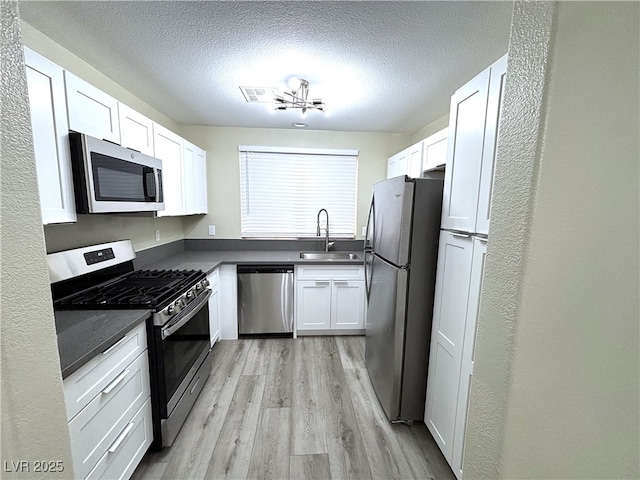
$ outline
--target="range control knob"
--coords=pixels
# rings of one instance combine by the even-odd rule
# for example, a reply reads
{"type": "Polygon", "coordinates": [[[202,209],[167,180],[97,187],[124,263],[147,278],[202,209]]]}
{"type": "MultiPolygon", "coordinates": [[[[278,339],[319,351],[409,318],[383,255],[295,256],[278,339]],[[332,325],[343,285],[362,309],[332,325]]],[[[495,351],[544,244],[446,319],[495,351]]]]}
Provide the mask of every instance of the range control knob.
{"type": "Polygon", "coordinates": [[[194,292],[191,290],[189,290],[186,294],[186,299],[188,300],[192,300],[194,296],[194,292]]]}
{"type": "Polygon", "coordinates": [[[171,315],[175,312],[174,307],[173,305],[169,305],[166,309],[167,314],[171,315]]]}
{"type": "Polygon", "coordinates": [[[201,283],[202,283],[203,288],[209,286],[210,284],[210,283],[207,278],[203,279],[201,283]]]}
{"type": "Polygon", "coordinates": [[[198,292],[202,290],[203,288],[203,283],[205,282],[200,282],[195,285],[195,289],[197,293],[198,292]]]}

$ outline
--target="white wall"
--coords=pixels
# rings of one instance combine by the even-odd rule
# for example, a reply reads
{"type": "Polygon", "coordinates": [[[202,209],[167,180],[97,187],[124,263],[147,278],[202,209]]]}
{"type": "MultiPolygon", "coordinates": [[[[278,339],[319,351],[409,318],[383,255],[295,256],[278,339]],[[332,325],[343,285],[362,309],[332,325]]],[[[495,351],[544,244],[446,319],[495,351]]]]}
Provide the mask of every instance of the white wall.
{"type": "Polygon", "coordinates": [[[503,131],[499,146],[488,253],[480,312],[464,469],[465,478],[640,478],[640,453],[639,256],[639,133],[640,10],[638,2],[558,2],[554,17],[553,5],[536,2],[517,2],[514,10],[503,131]],[[551,32],[548,59],[545,45],[551,32]]]}
{"type": "Polygon", "coordinates": [[[207,225],[212,224],[216,225],[216,238],[240,238],[240,181],[238,145],[265,145],[272,146],[359,149],[358,172],[357,217],[356,229],[357,237],[361,238],[361,229],[365,226],[371,197],[372,185],[386,177],[387,160],[389,156],[407,147],[410,135],[351,132],[307,131],[280,129],[255,129],[249,128],[184,126],[182,130],[185,137],[207,151],[209,200],[209,214],[203,217],[199,216],[185,219],[185,238],[212,238],[207,236],[207,225]]]}
{"type": "Polygon", "coordinates": [[[2,317],[0,324],[1,352],[1,398],[2,434],[0,458],[2,465],[2,478],[73,478],[68,431],[48,274],[44,253],[45,247],[41,223],[34,154],[31,133],[25,72],[20,34],[17,2],[2,2],[0,6],[2,79],[0,84],[1,118],[1,239],[0,268],[2,283],[0,298],[2,317]],[[61,461],[64,471],[56,473],[34,473],[35,461],[61,461]],[[17,470],[11,462],[21,466],[17,470]]]}
{"type": "MultiPolygon", "coordinates": [[[[449,123],[449,112],[440,118],[428,124],[412,134],[411,139],[411,145],[416,143],[443,129],[448,127],[449,123]]],[[[454,91],[450,94],[453,95],[454,91]]]]}

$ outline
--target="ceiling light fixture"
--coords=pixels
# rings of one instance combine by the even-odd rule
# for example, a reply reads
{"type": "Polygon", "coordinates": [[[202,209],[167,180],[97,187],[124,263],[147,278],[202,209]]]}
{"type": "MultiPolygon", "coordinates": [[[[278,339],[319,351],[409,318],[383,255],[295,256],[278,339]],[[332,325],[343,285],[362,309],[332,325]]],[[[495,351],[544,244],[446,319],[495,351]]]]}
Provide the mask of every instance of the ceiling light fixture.
{"type": "Polygon", "coordinates": [[[308,124],[301,122],[293,122],[295,123],[291,123],[291,127],[292,126],[296,128],[305,128],[309,125],[308,124]]]}
{"type": "Polygon", "coordinates": [[[303,115],[308,110],[315,110],[324,111],[324,104],[321,99],[308,100],[309,86],[309,82],[304,79],[299,79],[300,85],[296,88],[292,88],[292,92],[283,92],[285,96],[275,94],[276,110],[285,110],[295,108],[301,109],[303,115]]]}

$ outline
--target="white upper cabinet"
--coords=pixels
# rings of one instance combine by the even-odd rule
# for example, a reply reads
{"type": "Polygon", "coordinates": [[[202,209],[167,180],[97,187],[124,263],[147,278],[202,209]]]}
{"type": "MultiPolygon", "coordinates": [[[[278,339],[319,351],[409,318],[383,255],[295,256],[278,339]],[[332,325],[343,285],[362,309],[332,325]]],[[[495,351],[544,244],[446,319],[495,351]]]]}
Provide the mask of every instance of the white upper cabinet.
{"type": "Polygon", "coordinates": [[[119,144],[121,143],[117,100],[108,95],[92,85],[65,70],[64,74],[67,99],[67,108],[69,123],[69,129],[90,135],[96,138],[103,139],[119,144]]]}
{"type": "Polygon", "coordinates": [[[485,234],[489,234],[489,224],[491,205],[491,199],[493,187],[493,178],[497,141],[499,137],[499,128],[500,114],[503,101],[508,59],[506,55],[491,66],[485,135],[478,201],[478,210],[476,220],[476,232],[485,234]]]}
{"type": "Polygon", "coordinates": [[[43,224],[75,222],[77,219],[76,214],[68,138],[68,130],[63,69],[25,47],[25,61],[34,147],[43,224]]]}
{"type": "Polygon", "coordinates": [[[150,119],[122,103],[118,101],[118,106],[121,146],[135,150],[150,156],[154,156],[153,131],[153,123],[150,119]]]}
{"type": "Polygon", "coordinates": [[[200,148],[185,140],[184,141],[184,179],[185,199],[185,214],[202,214],[207,213],[207,208],[206,156],[206,152],[200,148]]]}
{"type": "Polygon", "coordinates": [[[392,178],[403,175],[407,175],[408,157],[407,159],[408,150],[404,150],[389,158],[388,163],[387,178],[392,178]]]}
{"type": "Polygon", "coordinates": [[[500,101],[507,61],[506,55],[454,93],[451,100],[450,119],[442,214],[442,228],[467,232],[488,233],[489,204],[493,174],[493,164],[498,131],[500,101]],[[478,215],[486,216],[485,221],[476,222],[478,215]],[[481,188],[481,177],[483,184],[481,188]]]}
{"type": "Polygon", "coordinates": [[[208,213],[208,200],[207,177],[207,165],[206,152],[202,149],[198,147],[195,147],[194,164],[193,172],[194,172],[194,213],[199,214],[204,214],[208,213]]]}
{"type": "Polygon", "coordinates": [[[423,142],[423,161],[422,170],[427,171],[445,168],[447,157],[447,150],[448,128],[446,128],[426,138],[423,142]]]}
{"type": "Polygon", "coordinates": [[[423,151],[423,142],[421,141],[412,146],[407,149],[407,168],[406,174],[413,178],[420,177],[422,173],[423,151]]]}
{"type": "Polygon", "coordinates": [[[159,125],[154,123],[153,127],[154,139],[154,147],[155,157],[161,159],[163,163],[162,168],[162,172],[163,190],[165,209],[158,212],[158,216],[167,216],[184,215],[186,211],[185,204],[183,141],[182,137],[159,125]]]}

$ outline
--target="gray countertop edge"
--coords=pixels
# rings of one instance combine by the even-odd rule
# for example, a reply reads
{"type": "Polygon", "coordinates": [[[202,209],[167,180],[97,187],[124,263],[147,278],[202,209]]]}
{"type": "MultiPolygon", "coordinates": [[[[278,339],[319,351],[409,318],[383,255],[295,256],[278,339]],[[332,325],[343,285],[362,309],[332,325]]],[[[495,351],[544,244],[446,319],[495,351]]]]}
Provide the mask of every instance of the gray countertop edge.
{"type": "Polygon", "coordinates": [[[74,373],[93,358],[107,349],[121,339],[125,334],[150,317],[151,311],[147,309],[138,309],[136,310],[87,310],[71,311],[55,310],[55,319],[60,363],[63,379],[74,373]]]}
{"type": "Polygon", "coordinates": [[[319,265],[362,265],[364,260],[363,251],[348,251],[343,253],[354,253],[359,257],[352,260],[305,260],[300,258],[301,251],[246,251],[186,250],[181,253],[174,254],[145,266],[149,269],[177,269],[182,270],[199,269],[208,274],[222,264],[250,264],[265,265],[270,264],[319,265]]]}

